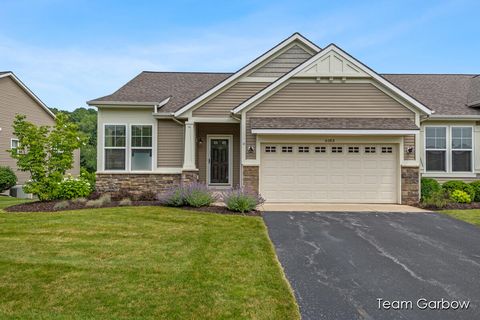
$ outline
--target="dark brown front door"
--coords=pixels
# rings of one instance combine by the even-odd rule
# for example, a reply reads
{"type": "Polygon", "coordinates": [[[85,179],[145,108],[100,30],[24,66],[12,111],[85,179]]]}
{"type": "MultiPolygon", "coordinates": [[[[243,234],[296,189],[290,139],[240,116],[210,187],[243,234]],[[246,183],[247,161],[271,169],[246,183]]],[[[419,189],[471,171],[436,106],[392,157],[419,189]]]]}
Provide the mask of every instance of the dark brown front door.
{"type": "Polygon", "coordinates": [[[210,183],[215,184],[229,184],[229,139],[223,138],[212,138],[210,141],[210,156],[209,160],[210,172],[210,183]]]}

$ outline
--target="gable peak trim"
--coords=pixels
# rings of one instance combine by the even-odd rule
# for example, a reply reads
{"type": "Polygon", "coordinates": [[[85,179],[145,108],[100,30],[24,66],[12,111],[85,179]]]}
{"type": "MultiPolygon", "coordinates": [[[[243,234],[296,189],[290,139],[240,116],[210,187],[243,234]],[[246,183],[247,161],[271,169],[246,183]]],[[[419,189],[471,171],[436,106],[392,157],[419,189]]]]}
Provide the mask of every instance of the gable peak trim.
{"type": "Polygon", "coordinates": [[[230,112],[237,114],[251,105],[258,100],[282,85],[291,78],[307,68],[321,58],[333,51],[341,56],[350,62],[356,67],[407,101],[426,114],[430,115],[434,112],[414,98],[409,95],[373,70],[355,58],[333,43],[332,43],[306,61],[298,66],[258,93],[242,103],[230,112]]]}
{"type": "Polygon", "coordinates": [[[316,45],[312,42],[296,31],[295,33],[288,37],[266,52],[252,61],[248,64],[240,69],[229,77],[212,88],[191,101],[181,108],[174,113],[175,118],[180,116],[191,109],[197,104],[203,101],[209,97],[216,92],[226,87],[233,82],[249,72],[275,54],[295,41],[299,41],[316,52],[320,52],[321,48],[316,45]]]}

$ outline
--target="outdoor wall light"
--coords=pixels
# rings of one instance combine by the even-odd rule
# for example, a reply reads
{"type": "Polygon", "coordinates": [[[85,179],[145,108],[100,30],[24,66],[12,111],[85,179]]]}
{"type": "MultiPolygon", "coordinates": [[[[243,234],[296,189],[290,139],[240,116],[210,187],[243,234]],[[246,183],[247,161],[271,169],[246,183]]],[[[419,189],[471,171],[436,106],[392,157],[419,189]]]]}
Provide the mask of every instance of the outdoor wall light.
{"type": "Polygon", "coordinates": [[[414,147],[412,146],[408,147],[407,147],[406,151],[408,154],[412,154],[414,151],[414,147]]]}
{"type": "Polygon", "coordinates": [[[249,153],[253,153],[255,150],[253,146],[248,146],[247,152],[249,153]]]}

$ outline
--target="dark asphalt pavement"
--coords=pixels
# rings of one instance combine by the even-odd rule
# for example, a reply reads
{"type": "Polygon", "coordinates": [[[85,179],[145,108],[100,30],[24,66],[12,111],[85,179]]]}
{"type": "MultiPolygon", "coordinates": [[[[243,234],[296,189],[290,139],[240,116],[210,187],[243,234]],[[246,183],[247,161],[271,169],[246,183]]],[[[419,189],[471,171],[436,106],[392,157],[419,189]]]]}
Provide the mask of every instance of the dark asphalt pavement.
{"type": "Polygon", "coordinates": [[[412,213],[296,212],[265,212],[263,216],[278,256],[297,299],[303,319],[476,319],[480,319],[480,228],[451,218],[441,214],[427,213],[412,213]],[[427,302],[440,309],[436,301],[447,301],[470,301],[469,309],[463,310],[422,309],[427,302]],[[389,302],[396,308],[385,309],[389,302]],[[379,298],[383,304],[379,309],[379,298]]]}

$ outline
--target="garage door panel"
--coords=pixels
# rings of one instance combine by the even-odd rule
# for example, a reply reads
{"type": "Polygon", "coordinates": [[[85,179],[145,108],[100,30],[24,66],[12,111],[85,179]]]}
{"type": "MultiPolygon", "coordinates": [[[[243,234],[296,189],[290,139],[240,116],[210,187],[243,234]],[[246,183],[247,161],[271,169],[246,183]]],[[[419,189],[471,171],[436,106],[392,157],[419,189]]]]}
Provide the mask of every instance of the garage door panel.
{"type": "Polygon", "coordinates": [[[395,147],[391,145],[360,144],[344,145],[300,144],[275,144],[277,152],[265,152],[265,148],[262,144],[260,175],[260,191],[267,201],[276,202],[338,202],[393,203],[397,202],[397,152],[395,147]],[[292,153],[281,152],[283,146],[292,146],[292,153]],[[375,147],[375,153],[367,153],[365,146],[375,147]],[[326,152],[315,152],[315,146],[322,146],[326,152]],[[309,147],[309,152],[298,152],[304,147],[309,147]],[[340,146],[343,152],[332,152],[340,150],[340,146]]]}

